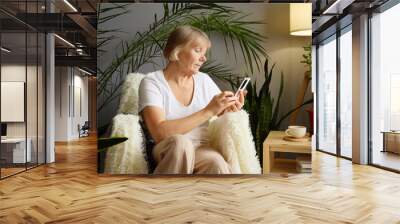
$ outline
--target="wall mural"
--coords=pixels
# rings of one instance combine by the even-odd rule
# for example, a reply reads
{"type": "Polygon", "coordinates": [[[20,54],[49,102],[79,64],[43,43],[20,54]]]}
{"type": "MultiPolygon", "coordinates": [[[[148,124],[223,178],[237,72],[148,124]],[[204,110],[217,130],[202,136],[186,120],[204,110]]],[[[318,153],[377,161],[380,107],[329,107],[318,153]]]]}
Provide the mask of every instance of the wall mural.
{"type": "MultiPolygon", "coordinates": [[[[297,119],[297,114],[313,101],[309,89],[311,36],[291,36],[290,13],[300,6],[310,9],[309,13],[296,14],[299,21],[302,17],[311,28],[311,4],[268,4],[264,3],[244,4],[183,3],[169,4],[153,3],[125,4],[100,3],[98,25],[98,124],[99,144],[98,171],[113,174],[255,174],[270,173],[275,160],[282,156],[297,160],[298,172],[310,172],[311,150],[309,134],[309,121],[303,118],[297,119]],[[303,150],[298,151],[289,146],[275,157],[276,144],[301,145],[303,150]],[[245,89],[238,91],[242,81],[247,78],[251,80],[245,89]],[[281,21],[280,26],[276,26],[276,21],[281,21]]],[[[296,32],[302,35],[309,32],[296,32]]]]}

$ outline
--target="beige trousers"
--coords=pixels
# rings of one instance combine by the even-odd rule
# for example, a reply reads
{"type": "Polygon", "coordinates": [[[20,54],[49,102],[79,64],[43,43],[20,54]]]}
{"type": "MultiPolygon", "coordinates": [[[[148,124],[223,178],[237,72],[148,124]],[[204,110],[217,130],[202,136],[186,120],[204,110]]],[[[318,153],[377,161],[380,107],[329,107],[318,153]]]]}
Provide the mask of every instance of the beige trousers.
{"type": "Polygon", "coordinates": [[[208,146],[202,146],[195,148],[189,138],[183,135],[174,135],[165,139],[156,145],[153,150],[153,156],[157,164],[154,174],[226,174],[230,174],[231,170],[229,164],[224,159],[221,154],[208,146]]]}

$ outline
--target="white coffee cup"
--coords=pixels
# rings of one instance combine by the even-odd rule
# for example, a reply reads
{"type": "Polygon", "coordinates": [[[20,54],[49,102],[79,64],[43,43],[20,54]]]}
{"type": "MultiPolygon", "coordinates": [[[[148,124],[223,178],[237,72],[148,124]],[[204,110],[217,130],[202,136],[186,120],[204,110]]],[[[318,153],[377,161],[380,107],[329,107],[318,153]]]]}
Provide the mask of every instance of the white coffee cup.
{"type": "Polygon", "coordinates": [[[302,126],[289,126],[287,130],[285,131],[286,135],[296,138],[301,138],[305,136],[306,134],[306,127],[302,126]]]}

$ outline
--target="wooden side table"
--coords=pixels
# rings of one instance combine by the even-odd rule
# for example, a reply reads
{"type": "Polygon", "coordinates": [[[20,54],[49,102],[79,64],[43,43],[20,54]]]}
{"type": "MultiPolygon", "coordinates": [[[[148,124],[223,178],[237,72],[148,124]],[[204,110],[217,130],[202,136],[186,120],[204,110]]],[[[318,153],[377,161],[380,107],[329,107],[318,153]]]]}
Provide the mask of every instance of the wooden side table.
{"type": "Polygon", "coordinates": [[[307,154],[311,154],[311,141],[299,142],[294,142],[283,140],[283,138],[286,134],[282,131],[271,131],[268,136],[263,143],[263,174],[269,174],[274,164],[275,157],[274,154],[276,152],[302,153],[307,154]]]}
{"type": "Polygon", "coordinates": [[[400,131],[384,131],[380,133],[384,134],[383,135],[383,148],[382,152],[390,152],[398,154],[400,154],[400,131]]]}

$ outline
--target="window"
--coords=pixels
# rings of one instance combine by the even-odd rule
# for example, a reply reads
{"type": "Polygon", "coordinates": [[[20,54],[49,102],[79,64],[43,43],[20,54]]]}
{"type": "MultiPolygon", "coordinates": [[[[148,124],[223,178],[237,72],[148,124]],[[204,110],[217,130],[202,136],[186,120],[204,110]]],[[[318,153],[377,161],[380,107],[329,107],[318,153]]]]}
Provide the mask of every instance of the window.
{"type": "Polygon", "coordinates": [[[400,150],[395,150],[400,148],[400,133],[391,135],[391,140],[387,141],[384,138],[384,132],[400,131],[400,65],[398,55],[400,51],[400,30],[396,28],[400,19],[400,6],[399,4],[381,13],[374,14],[371,20],[371,83],[370,112],[371,128],[370,132],[372,144],[371,155],[371,162],[376,165],[383,166],[391,169],[400,170],[400,150]],[[384,144],[393,145],[393,149],[388,149],[384,144]]]}
{"type": "Polygon", "coordinates": [[[349,26],[343,30],[340,39],[340,155],[348,158],[352,158],[352,37],[351,26],[349,26]]]}
{"type": "Polygon", "coordinates": [[[349,24],[341,30],[319,44],[317,55],[318,71],[317,86],[318,84],[317,97],[318,124],[317,133],[317,146],[318,150],[334,154],[346,158],[351,159],[352,155],[352,26],[349,24]]]}
{"type": "Polygon", "coordinates": [[[318,81],[317,85],[318,97],[317,112],[318,110],[318,143],[317,148],[320,150],[332,153],[336,153],[336,105],[336,36],[334,35],[318,46],[318,81]]]}

